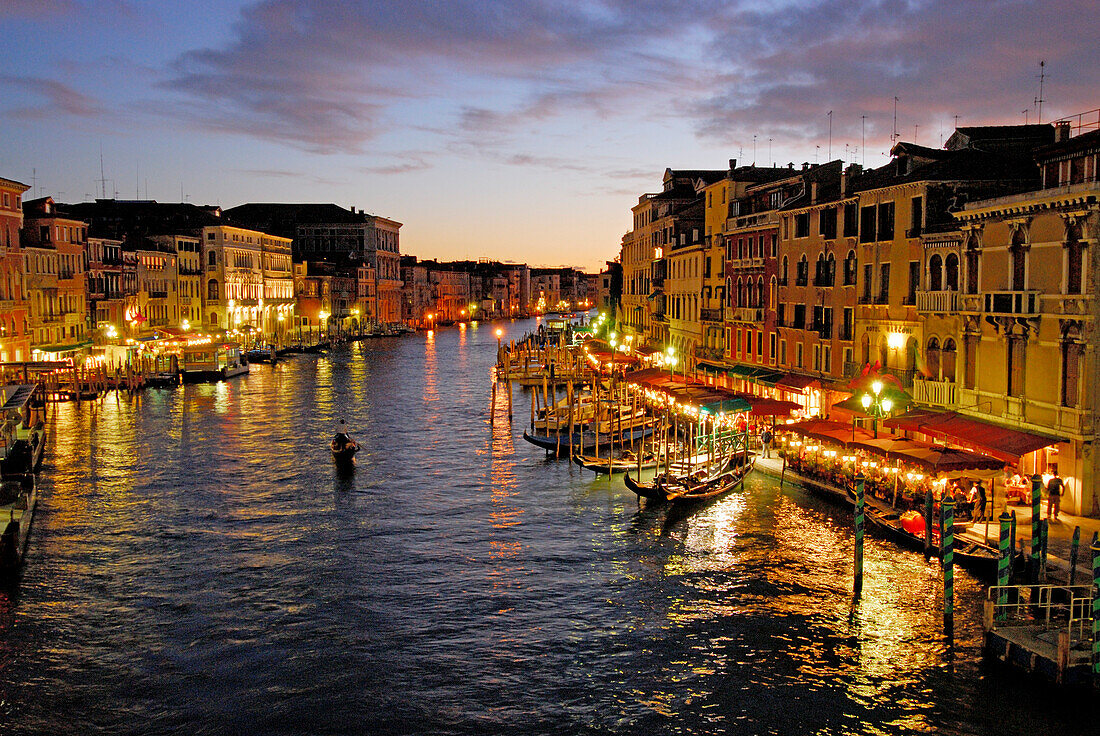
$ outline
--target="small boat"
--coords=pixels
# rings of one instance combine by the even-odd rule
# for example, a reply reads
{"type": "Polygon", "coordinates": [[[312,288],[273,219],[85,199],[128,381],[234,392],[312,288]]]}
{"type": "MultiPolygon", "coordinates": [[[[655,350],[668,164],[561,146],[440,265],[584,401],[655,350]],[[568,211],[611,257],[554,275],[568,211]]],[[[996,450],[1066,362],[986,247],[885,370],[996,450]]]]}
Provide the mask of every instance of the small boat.
{"type": "MultiPolygon", "coordinates": [[[[539,434],[532,434],[525,430],[522,436],[525,440],[549,452],[568,452],[571,446],[569,433],[539,434]]],[[[597,435],[594,431],[573,432],[572,447],[574,452],[582,452],[596,447],[597,435]]],[[[655,426],[651,425],[627,430],[614,438],[614,444],[624,443],[628,444],[651,435],[655,430],[655,426]]],[[[601,447],[611,444],[611,438],[602,433],[598,436],[601,447]]]]}
{"type": "Polygon", "coordinates": [[[755,455],[750,454],[743,457],[736,467],[708,481],[687,484],[681,489],[672,489],[665,496],[674,506],[685,506],[713,500],[725,495],[742,486],[745,477],[755,468],[755,455]]]}
{"type": "Polygon", "coordinates": [[[24,558],[37,499],[37,488],[34,474],[27,474],[18,478],[5,478],[0,484],[0,518],[6,515],[8,519],[0,535],[0,573],[10,575],[17,572],[24,558]]]}
{"type": "Polygon", "coordinates": [[[650,452],[643,453],[641,459],[629,451],[616,458],[603,458],[596,456],[573,454],[573,462],[582,467],[593,471],[598,474],[605,474],[626,473],[632,470],[645,469],[651,469],[657,467],[660,461],[654,453],[650,452]]]}
{"type": "Polygon", "coordinates": [[[354,456],[360,449],[359,444],[352,439],[343,428],[344,421],[340,420],[341,430],[332,440],[330,445],[333,458],[337,465],[344,466],[349,466],[354,464],[354,456]]]}

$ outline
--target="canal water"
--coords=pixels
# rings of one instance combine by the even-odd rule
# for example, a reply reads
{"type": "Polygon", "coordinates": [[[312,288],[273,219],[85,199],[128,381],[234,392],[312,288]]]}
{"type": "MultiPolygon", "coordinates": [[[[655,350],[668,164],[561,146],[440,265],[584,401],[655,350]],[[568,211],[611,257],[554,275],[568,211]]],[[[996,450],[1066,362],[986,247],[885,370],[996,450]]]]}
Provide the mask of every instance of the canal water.
{"type": "Polygon", "coordinates": [[[167,389],[58,407],[28,559],[21,584],[0,594],[0,732],[18,734],[638,733],[643,734],[1081,733],[1096,722],[1095,698],[1062,694],[980,662],[980,588],[965,572],[959,575],[956,643],[950,648],[940,634],[940,575],[921,557],[869,538],[863,601],[851,609],[852,515],[757,474],[742,492],[678,521],[661,509],[642,510],[625,487],[545,456],[520,438],[530,399],[517,388],[515,422],[509,425],[503,393],[491,408],[489,378],[498,325],[518,338],[533,322],[465,326],[337,348],[323,356],[298,356],[226,383],[167,389]],[[336,473],[326,445],[343,417],[364,447],[353,475],[336,473]]]}

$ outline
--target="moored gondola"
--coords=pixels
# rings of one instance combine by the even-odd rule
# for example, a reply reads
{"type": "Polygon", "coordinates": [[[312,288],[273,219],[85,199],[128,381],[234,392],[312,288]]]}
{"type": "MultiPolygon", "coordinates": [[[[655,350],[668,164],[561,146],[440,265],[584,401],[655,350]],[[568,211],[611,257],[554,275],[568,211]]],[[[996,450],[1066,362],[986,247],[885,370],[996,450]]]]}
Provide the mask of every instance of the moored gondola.
{"type": "Polygon", "coordinates": [[[347,433],[344,429],[345,420],[340,420],[341,429],[331,441],[331,450],[333,458],[337,465],[342,466],[349,466],[354,465],[354,457],[361,447],[347,433]]]}

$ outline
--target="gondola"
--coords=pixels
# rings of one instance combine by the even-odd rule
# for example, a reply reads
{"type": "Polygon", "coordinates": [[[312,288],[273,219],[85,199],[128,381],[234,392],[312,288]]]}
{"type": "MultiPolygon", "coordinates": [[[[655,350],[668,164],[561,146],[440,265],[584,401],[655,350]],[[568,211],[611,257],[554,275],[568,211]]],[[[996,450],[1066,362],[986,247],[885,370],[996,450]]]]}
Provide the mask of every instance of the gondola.
{"type": "Polygon", "coordinates": [[[350,466],[354,464],[354,457],[361,447],[344,430],[344,421],[340,420],[341,430],[333,439],[330,444],[330,447],[334,460],[338,466],[350,466]]]}
{"type": "MultiPolygon", "coordinates": [[[[550,452],[555,452],[559,451],[568,452],[571,446],[569,432],[564,432],[560,434],[533,434],[525,430],[522,437],[527,441],[550,452]]],[[[573,433],[572,448],[575,452],[596,448],[597,435],[593,432],[586,431],[573,433]]],[[[613,439],[614,444],[626,443],[628,444],[648,436],[654,432],[655,427],[652,425],[625,431],[613,439]]],[[[611,444],[612,439],[601,433],[599,437],[599,444],[605,446],[611,444]]]]}
{"type": "Polygon", "coordinates": [[[632,470],[645,469],[651,469],[657,467],[659,463],[658,457],[650,452],[643,453],[640,463],[638,458],[628,452],[617,458],[612,459],[580,454],[573,454],[573,462],[579,466],[593,471],[598,474],[607,474],[626,473],[632,470]]]}
{"type": "Polygon", "coordinates": [[[673,489],[666,493],[667,500],[677,507],[684,507],[702,503],[720,498],[741,486],[745,477],[755,467],[755,455],[750,454],[736,467],[711,480],[697,483],[688,483],[681,489],[673,489]]]}

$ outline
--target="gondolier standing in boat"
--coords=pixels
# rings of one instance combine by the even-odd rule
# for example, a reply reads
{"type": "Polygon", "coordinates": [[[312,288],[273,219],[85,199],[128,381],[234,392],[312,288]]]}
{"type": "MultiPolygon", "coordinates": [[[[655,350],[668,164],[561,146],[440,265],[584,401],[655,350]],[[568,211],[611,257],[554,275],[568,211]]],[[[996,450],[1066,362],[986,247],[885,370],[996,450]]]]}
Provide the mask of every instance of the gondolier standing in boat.
{"type": "Polygon", "coordinates": [[[340,429],[333,439],[333,449],[342,448],[352,441],[345,428],[345,422],[342,418],[339,422],[340,426],[340,429]]]}

